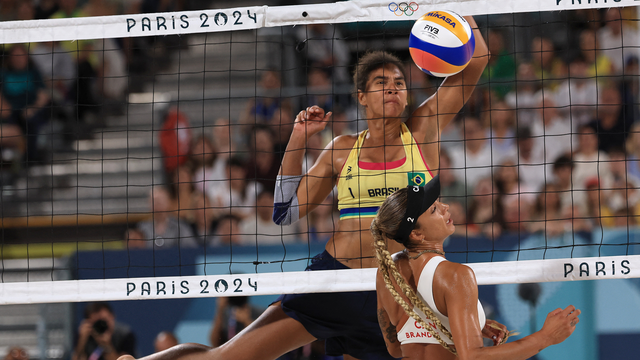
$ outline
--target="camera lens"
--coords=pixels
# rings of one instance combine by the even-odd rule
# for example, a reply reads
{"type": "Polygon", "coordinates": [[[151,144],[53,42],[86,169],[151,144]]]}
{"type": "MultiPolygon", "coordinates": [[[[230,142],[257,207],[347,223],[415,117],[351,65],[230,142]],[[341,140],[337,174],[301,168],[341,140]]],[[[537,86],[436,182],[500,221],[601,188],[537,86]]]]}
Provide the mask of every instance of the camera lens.
{"type": "Polygon", "coordinates": [[[93,324],[93,328],[95,332],[99,334],[103,334],[108,329],[108,325],[106,321],[101,319],[96,321],[93,324]]]}

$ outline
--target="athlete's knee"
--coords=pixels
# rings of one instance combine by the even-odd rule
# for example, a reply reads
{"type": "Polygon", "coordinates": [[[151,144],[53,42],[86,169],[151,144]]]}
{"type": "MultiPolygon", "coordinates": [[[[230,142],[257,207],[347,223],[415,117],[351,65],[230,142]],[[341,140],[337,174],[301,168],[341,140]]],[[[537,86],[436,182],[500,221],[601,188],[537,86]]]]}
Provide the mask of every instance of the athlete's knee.
{"type": "Polygon", "coordinates": [[[135,360],[135,358],[133,356],[129,355],[124,355],[120,356],[117,360],[135,360]]]}

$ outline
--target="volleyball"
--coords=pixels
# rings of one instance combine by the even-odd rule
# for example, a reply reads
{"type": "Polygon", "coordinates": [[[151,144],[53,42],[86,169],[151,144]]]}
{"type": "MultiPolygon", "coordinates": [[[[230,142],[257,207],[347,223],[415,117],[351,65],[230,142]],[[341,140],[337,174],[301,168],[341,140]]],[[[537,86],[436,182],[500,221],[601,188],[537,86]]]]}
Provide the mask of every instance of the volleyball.
{"type": "Polygon", "coordinates": [[[464,69],[472,58],[475,48],[475,41],[472,29],[469,24],[463,17],[452,11],[430,11],[415,22],[412,28],[409,41],[409,50],[414,63],[427,74],[439,77],[445,77],[456,74],[464,69]]]}

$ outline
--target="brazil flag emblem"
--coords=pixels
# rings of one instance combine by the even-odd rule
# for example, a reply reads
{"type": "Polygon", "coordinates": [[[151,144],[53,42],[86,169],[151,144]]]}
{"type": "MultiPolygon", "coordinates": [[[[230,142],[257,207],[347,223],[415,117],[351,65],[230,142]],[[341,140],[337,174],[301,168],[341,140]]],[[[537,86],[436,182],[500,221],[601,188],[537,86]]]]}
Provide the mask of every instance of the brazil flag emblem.
{"type": "Polygon", "coordinates": [[[426,178],[425,173],[415,172],[408,172],[408,185],[411,186],[424,186],[426,182],[426,178]]]}

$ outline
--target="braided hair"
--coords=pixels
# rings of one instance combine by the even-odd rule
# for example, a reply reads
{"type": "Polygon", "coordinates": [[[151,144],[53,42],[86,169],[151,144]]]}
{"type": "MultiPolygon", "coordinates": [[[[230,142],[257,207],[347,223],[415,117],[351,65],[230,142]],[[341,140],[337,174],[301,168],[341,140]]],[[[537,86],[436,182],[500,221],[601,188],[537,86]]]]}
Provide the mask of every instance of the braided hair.
{"type": "MultiPolygon", "coordinates": [[[[392,238],[397,231],[404,215],[407,204],[407,188],[402,188],[390,195],[380,208],[377,217],[372,221],[370,229],[373,237],[379,269],[384,279],[386,287],[390,292],[395,300],[411,318],[417,321],[445,348],[454,354],[457,354],[455,349],[443,340],[437,331],[439,330],[453,341],[452,333],[442,324],[440,320],[408,284],[398,270],[387,247],[387,240],[392,238]],[[429,320],[435,324],[435,328],[425,322],[414,309],[416,307],[421,310],[429,320]],[[409,303],[399,294],[391,281],[392,276],[404,294],[409,299],[409,303]]],[[[397,240],[408,249],[412,248],[412,244],[407,240],[403,243],[397,240]]]]}

